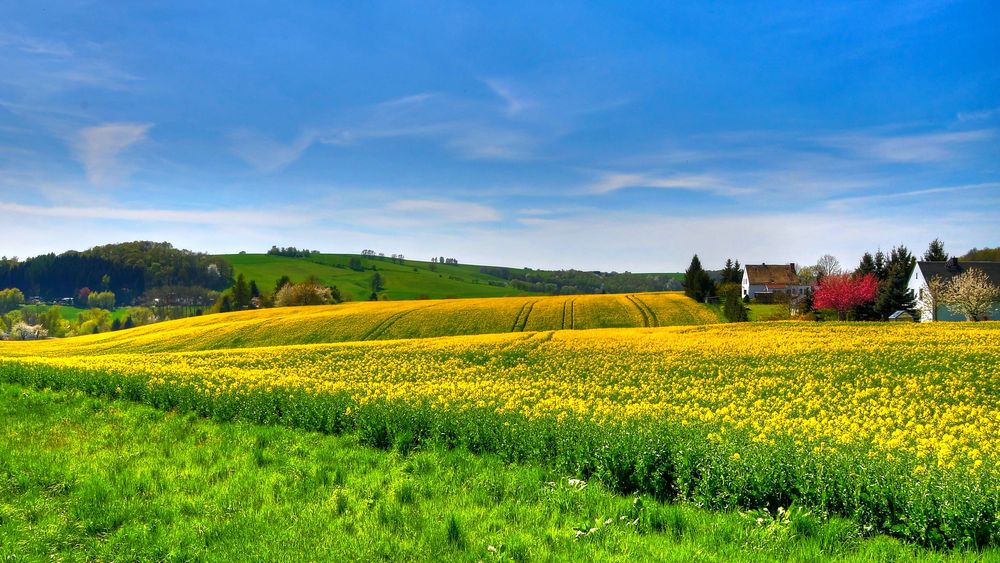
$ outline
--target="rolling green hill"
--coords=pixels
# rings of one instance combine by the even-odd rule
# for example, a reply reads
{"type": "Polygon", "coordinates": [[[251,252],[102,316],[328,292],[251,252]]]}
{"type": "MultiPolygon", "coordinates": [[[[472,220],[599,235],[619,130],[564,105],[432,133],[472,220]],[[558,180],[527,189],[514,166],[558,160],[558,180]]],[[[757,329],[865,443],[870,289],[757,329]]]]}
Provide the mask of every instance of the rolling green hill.
{"type": "Polygon", "coordinates": [[[241,273],[249,280],[255,280],[262,291],[273,290],[277,281],[286,274],[293,282],[299,282],[313,276],[328,285],[336,285],[345,295],[355,300],[367,300],[371,293],[371,280],[376,270],[384,280],[383,295],[390,300],[513,296],[527,293],[509,287],[505,280],[481,273],[478,266],[437,264],[433,266],[428,262],[406,260],[403,265],[387,259],[361,258],[364,271],[351,270],[348,266],[352,257],[360,256],[345,254],[318,254],[305,259],[261,254],[236,254],[221,256],[233,266],[235,276],[241,273]]]}
{"type": "Polygon", "coordinates": [[[288,276],[294,283],[313,277],[328,285],[335,285],[351,300],[368,300],[371,294],[371,279],[377,271],[384,281],[383,298],[394,300],[455,298],[497,297],[559,292],[576,294],[597,293],[600,287],[609,293],[630,293],[680,289],[676,281],[683,278],[683,274],[671,273],[657,274],[607,273],[571,271],[550,271],[461,264],[445,264],[408,260],[398,263],[389,258],[364,257],[352,254],[315,254],[301,258],[264,254],[232,254],[220,256],[232,266],[234,276],[242,273],[248,281],[255,280],[262,291],[272,291],[281,276],[288,276]],[[349,268],[352,259],[360,259],[362,269],[358,271],[349,268]],[[537,286],[546,286],[543,292],[524,290],[533,283],[537,286]]]}

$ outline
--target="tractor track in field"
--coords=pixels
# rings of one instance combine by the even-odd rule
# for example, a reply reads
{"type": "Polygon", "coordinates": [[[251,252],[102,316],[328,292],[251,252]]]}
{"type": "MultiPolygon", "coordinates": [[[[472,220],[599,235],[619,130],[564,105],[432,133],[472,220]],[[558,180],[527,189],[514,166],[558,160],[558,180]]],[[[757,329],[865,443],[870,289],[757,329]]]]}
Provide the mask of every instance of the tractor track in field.
{"type": "Polygon", "coordinates": [[[520,318],[525,309],[528,305],[527,301],[521,307],[518,311],[512,324],[512,326],[509,332],[516,332],[520,318]]]}
{"type": "Polygon", "coordinates": [[[374,340],[378,339],[387,332],[390,327],[402,318],[418,310],[425,310],[438,304],[434,304],[428,306],[415,308],[393,314],[385,318],[374,326],[371,330],[362,337],[361,340],[374,340]]]}
{"type": "Polygon", "coordinates": [[[650,306],[635,295],[627,295],[626,297],[639,311],[643,318],[644,326],[647,327],[658,327],[659,325],[658,319],[655,313],[650,306]]]}
{"type": "Polygon", "coordinates": [[[534,306],[538,300],[534,300],[526,303],[522,306],[517,315],[512,326],[511,332],[524,332],[530,315],[534,306]]]}

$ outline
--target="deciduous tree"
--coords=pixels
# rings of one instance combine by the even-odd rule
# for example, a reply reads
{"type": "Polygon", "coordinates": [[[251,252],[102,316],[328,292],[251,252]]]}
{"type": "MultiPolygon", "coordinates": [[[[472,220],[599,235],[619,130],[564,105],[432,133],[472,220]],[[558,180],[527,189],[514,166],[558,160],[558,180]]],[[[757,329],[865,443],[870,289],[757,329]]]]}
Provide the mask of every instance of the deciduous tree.
{"type": "Polygon", "coordinates": [[[851,309],[874,301],[878,287],[878,282],[874,275],[868,274],[861,276],[837,275],[823,277],[820,281],[816,290],[814,300],[814,306],[818,309],[831,308],[836,310],[840,320],[846,320],[847,314],[851,309]]]}
{"type": "Polygon", "coordinates": [[[825,276],[838,275],[843,274],[841,265],[838,259],[832,255],[826,254],[819,258],[814,268],[817,278],[821,278],[825,276]]]}
{"type": "Polygon", "coordinates": [[[946,286],[940,299],[953,312],[964,315],[966,319],[971,321],[986,320],[991,305],[1000,299],[1000,288],[990,282],[989,278],[982,270],[975,268],[970,268],[963,273],[953,278],[946,286]]]}
{"type": "Polygon", "coordinates": [[[108,290],[103,292],[93,292],[88,295],[87,303],[89,307],[102,309],[110,311],[115,308],[116,295],[108,290]]]}
{"type": "Polygon", "coordinates": [[[20,307],[25,301],[24,295],[19,288],[9,288],[8,289],[0,290],[0,316],[20,307]]]}
{"type": "Polygon", "coordinates": [[[306,281],[296,284],[286,284],[275,296],[275,306],[279,307],[288,306],[317,305],[329,303],[332,301],[330,288],[322,285],[313,281],[306,281]]]}

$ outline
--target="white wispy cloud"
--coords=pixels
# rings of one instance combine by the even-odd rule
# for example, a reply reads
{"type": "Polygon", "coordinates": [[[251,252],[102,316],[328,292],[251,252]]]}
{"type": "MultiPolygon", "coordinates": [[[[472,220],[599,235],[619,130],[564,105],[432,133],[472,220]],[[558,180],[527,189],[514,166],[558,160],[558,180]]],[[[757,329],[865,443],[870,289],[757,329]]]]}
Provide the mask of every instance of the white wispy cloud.
{"type": "Polygon", "coordinates": [[[72,56],[73,52],[68,46],[60,42],[40,38],[21,35],[4,33],[0,33],[0,47],[6,47],[15,49],[22,52],[37,55],[43,55],[59,57],[67,57],[72,56]]]}
{"type": "Polygon", "coordinates": [[[974,191],[990,191],[1000,202],[1000,182],[981,183],[927,188],[900,192],[884,193],[832,199],[828,201],[828,207],[838,209],[845,209],[862,204],[898,200],[914,199],[926,196],[974,191]]]}
{"type": "Polygon", "coordinates": [[[131,146],[145,139],[152,126],[150,123],[137,123],[119,122],[84,128],[75,135],[71,143],[78,160],[83,164],[88,178],[92,184],[100,185],[121,180],[129,171],[129,167],[121,162],[119,155],[131,146]]]}
{"type": "Polygon", "coordinates": [[[818,138],[819,143],[847,151],[861,157],[886,162],[913,163],[924,163],[951,160],[961,156],[961,151],[972,144],[994,139],[997,133],[990,128],[970,131],[900,135],[875,135],[863,133],[850,133],[830,135],[818,138]]]}
{"type": "Polygon", "coordinates": [[[675,190],[701,191],[728,195],[747,194],[754,190],[733,186],[715,176],[691,174],[662,175],[640,172],[608,172],[603,174],[590,186],[587,192],[595,194],[605,194],[629,188],[647,188],[675,190]]]}
{"type": "Polygon", "coordinates": [[[471,160],[522,160],[531,158],[537,145],[535,138],[531,135],[520,131],[508,129],[493,129],[485,126],[481,128],[472,127],[456,130],[445,145],[464,158],[471,160]]]}
{"type": "Polygon", "coordinates": [[[1000,116],[1000,107],[994,108],[985,110],[965,112],[959,112],[956,116],[959,121],[963,122],[989,119],[996,116],[1000,116]]]}
{"type": "Polygon", "coordinates": [[[548,105],[524,92],[524,88],[509,80],[483,79],[492,96],[487,99],[473,95],[457,95],[438,92],[422,92],[391,99],[346,111],[332,124],[321,124],[318,120],[303,127],[304,132],[290,142],[278,142],[266,135],[247,130],[236,131],[230,137],[233,152],[261,172],[279,170],[300,158],[311,145],[322,144],[343,147],[354,147],[384,139],[422,139],[437,144],[462,160],[490,160],[507,161],[538,160],[543,148],[573,130],[573,120],[580,115],[611,109],[625,103],[620,100],[599,103],[548,105]],[[503,101],[503,105],[496,104],[496,97],[503,101]],[[531,111],[544,107],[546,111],[531,111]]]}
{"type": "Polygon", "coordinates": [[[0,202],[0,211],[21,216],[29,216],[92,221],[120,221],[207,225],[222,227],[240,227],[258,225],[265,227],[284,227],[297,225],[308,219],[308,214],[304,215],[299,211],[290,212],[250,210],[185,210],[165,208],[132,208],[105,206],[45,206],[0,202]]]}
{"type": "Polygon", "coordinates": [[[449,200],[406,199],[394,202],[386,206],[389,210],[413,215],[429,222],[460,223],[473,223],[498,221],[502,215],[494,208],[477,203],[449,200]]]}
{"type": "Polygon", "coordinates": [[[487,85],[494,93],[506,103],[505,113],[510,116],[515,116],[536,105],[536,102],[523,96],[517,95],[511,83],[498,79],[484,79],[483,83],[487,85]]]}
{"type": "Polygon", "coordinates": [[[43,38],[21,35],[0,34],[0,83],[10,87],[17,95],[18,101],[42,99],[78,87],[88,87],[119,91],[129,88],[138,77],[124,69],[108,57],[103,46],[93,42],[85,42],[72,45],[43,38]]]}
{"type": "Polygon", "coordinates": [[[293,140],[289,143],[282,143],[253,131],[244,129],[233,132],[230,137],[232,144],[233,153],[259,171],[266,172],[273,172],[284,168],[299,159],[304,152],[316,141],[318,134],[314,132],[302,132],[293,140]]]}

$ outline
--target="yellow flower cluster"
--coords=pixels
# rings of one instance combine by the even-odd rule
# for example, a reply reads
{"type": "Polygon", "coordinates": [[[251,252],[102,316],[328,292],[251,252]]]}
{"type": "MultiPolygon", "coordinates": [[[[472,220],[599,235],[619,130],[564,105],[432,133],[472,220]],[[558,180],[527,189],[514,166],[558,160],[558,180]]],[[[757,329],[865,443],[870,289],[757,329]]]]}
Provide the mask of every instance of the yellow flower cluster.
{"type": "MultiPolygon", "coordinates": [[[[281,346],[168,353],[133,353],[121,342],[122,353],[90,353],[99,340],[84,341],[77,351],[70,340],[51,345],[39,354],[0,358],[0,374],[8,362],[89,370],[142,377],[154,386],[183,386],[210,395],[257,393],[349,394],[357,408],[376,400],[403,404],[424,403],[446,411],[477,409],[564,421],[568,419],[612,426],[624,420],[650,420],[704,428],[710,441],[723,442],[736,433],[764,445],[791,439],[819,455],[849,446],[890,461],[904,455],[919,462],[917,474],[931,468],[997,475],[1000,471],[1000,323],[902,325],[797,323],[789,322],[745,325],[533,332],[424,339],[281,346]]],[[[407,304],[413,317],[449,304],[407,304]]],[[[295,309],[292,318],[296,323],[328,314],[295,309]]],[[[233,332],[262,313],[232,318],[233,332]]],[[[576,297],[576,315],[587,314],[588,299],[576,297]]]]}

